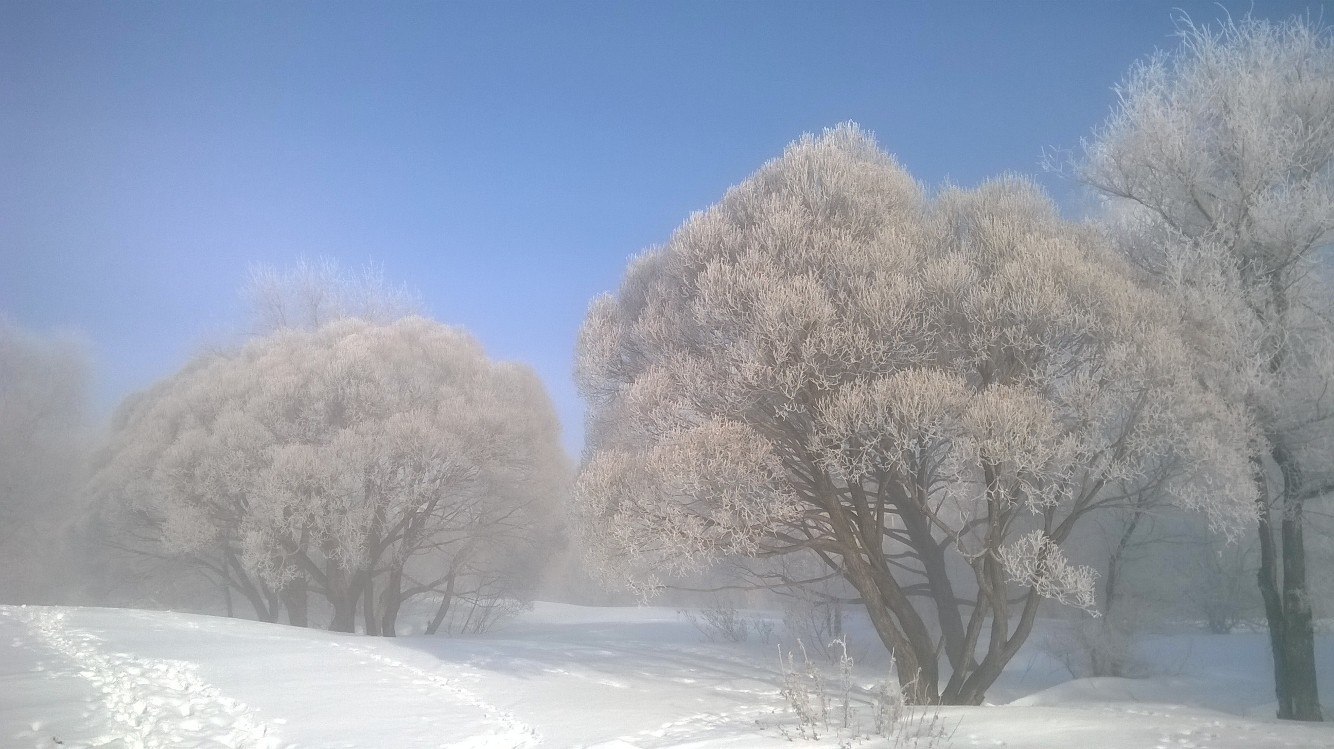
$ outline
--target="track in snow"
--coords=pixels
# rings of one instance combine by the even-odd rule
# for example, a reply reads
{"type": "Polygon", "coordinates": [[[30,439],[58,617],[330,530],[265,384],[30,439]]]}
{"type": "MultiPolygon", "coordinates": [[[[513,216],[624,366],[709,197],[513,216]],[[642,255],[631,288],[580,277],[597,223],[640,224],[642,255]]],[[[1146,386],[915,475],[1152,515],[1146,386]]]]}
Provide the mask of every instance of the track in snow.
{"type": "Polygon", "coordinates": [[[495,728],[494,732],[479,735],[445,745],[457,749],[487,748],[504,749],[528,749],[542,743],[536,730],[505,711],[487,702],[475,693],[457,684],[455,680],[368,649],[336,643],[329,643],[334,647],[389,667],[391,672],[410,681],[414,686],[429,686],[445,692],[452,701],[477,708],[495,728]]]}
{"type": "Polygon", "coordinates": [[[139,658],[103,650],[97,637],[67,626],[64,612],[50,608],[18,609],[0,612],[21,621],[36,641],[75,664],[77,673],[95,687],[102,696],[102,710],[108,718],[107,734],[88,743],[92,746],[121,746],[131,749],[186,749],[192,747],[226,747],[236,749],[275,749],[283,745],[270,726],[256,717],[245,704],[226,696],[199,677],[193,664],[182,661],[139,658]]]}

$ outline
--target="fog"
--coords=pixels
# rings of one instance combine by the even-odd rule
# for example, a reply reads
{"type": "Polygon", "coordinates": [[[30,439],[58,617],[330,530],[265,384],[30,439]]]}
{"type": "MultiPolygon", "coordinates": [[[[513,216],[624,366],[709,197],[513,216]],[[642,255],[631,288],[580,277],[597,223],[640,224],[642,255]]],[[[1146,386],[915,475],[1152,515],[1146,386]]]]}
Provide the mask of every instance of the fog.
{"type": "Polygon", "coordinates": [[[1334,30],[1306,6],[1188,8],[1145,22],[1122,8],[1021,6],[997,28],[980,8],[775,5],[644,9],[596,4],[587,25],[559,9],[406,8],[235,7],[0,7],[0,78],[17,80],[0,131],[0,237],[8,267],[0,276],[0,617],[0,745],[33,746],[959,746],[1326,746],[1334,653],[1334,30]]]}

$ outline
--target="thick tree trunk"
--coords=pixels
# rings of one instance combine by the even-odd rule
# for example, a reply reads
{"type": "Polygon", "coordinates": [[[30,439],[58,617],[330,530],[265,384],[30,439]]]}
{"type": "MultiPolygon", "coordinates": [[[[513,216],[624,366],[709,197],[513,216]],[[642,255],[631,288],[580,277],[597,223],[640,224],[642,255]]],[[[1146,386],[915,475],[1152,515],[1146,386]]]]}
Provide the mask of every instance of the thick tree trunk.
{"type": "Polygon", "coordinates": [[[1272,527],[1272,515],[1267,497],[1262,494],[1259,509],[1258,531],[1260,542],[1260,565],[1256,576],[1266,615],[1274,674],[1275,693],[1279,707],[1279,717],[1283,717],[1283,706],[1288,704],[1288,682],[1286,675],[1285,619],[1278,581],[1278,554],[1272,527]]]}
{"type": "MultiPolygon", "coordinates": [[[[901,507],[901,516],[923,566],[944,642],[946,657],[954,673],[959,674],[965,673],[975,664],[972,652],[966,652],[966,637],[962,614],[949,574],[943,546],[937,543],[932,535],[930,524],[923,515],[907,507],[901,507]]],[[[925,488],[921,488],[917,502],[925,504],[926,499],[925,488]]]]}
{"type": "Polygon", "coordinates": [[[331,562],[327,565],[326,578],[328,582],[328,598],[334,610],[329,629],[333,631],[352,633],[356,630],[356,617],[364,582],[360,574],[350,575],[340,570],[331,562]]]}
{"type": "Polygon", "coordinates": [[[888,574],[877,574],[872,564],[860,554],[854,552],[843,556],[844,566],[849,581],[862,597],[872,623],[883,644],[892,654],[901,690],[906,700],[913,704],[933,704],[939,701],[939,668],[928,630],[912,608],[911,603],[888,574]]]}
{"type": "Polygon", "coordinates": [[[266,602],[268,615],[263,620],[270,623],[276,623],[281,615],[281,601],[279,593],[261,580],[260,585],[266,602]]]}
{"type": "Polygon", "coordinates": [[[380,633],[380,621],[376,614],[373,575],[367,574],[363,594],[363,611],[365,634],[377,637],[380,633]]]}
{"type": "Polygon", "coordinates": [[[1280,440],[1275,439],[1271,454],[1283,478],[1281,533],[1281,544],[1275,544],[1272,511],[1265,492],[1261,492],[1260,520],[1261,564],[1258,579],[1268,622],[1278,704],[1277,718],[1310,721],[1322,721],[1315,664],[1313,621],[1306,575],[1303,518],[1302,476],[1295,459],[1280,440]]]}
{"type": "Polygon", "coordinates": [[[1286,663],[1286,676],[1289,682],[1288,703],[1280,706],[1280,717],[1308,721],[1322,721],[1322,715],[1319,701],[1315,657],[1313,618],[1306,578],[1304,545],[1302,504],[1298,502],[1286,508],[1282,526],[1284,572],[1283,576],[1284,640],[1286,663]],[[1285,706],[1288,714],[1283,716],[1285,706]]]}
{"type": "Polygon", "coordinates": [[[281,591],[280,595],[283,606],[287,612],[288,623],[294,626],[308,627],[308,585],[304,579],[298,579],[291,583],[281,591]]]}
{"type": "Polygon", "coordinates": [[[851,506],[845,504],[829,479],[825,477],[820,480],[819,499],[826,512],[838,547],[836,553],[841,559],[841,566],[822,553],[827,564],[840,571],[861,597],[878,636],[892,655],[899,684],[905,699],[914,704],[933,704],[939,701],[939,670],[936,651],[928,629],[886,564],[882,523],[872,511],[858,487],[850,487],[851,506]]]}
{"type": "Polygon", "coordinates": [[[402,602],[402,570],[397,567],[392,567],[389,573],[385,588],[381,594],[381,607],[382,611],[381,628],[381,635],[389,637],[396,637],[396,621],[402,602]]]}
{"type": "Polygon", "coordinates": [[[270,622],[276,620],[274,616],[270,611],[266,601],[253,586],[243,585],[238,587],[253,608],[257,620],[266,622],[270,622]]]}
{"type": "Polygon", "coordinates": [[[272,604],[267,594],[269,592],[266,587],[254,583],[233,553],[228,548],[225,553],[231,571],[229,578],[252,606],[259,621],[275,622],[279,613],[276,606],[272,604]]]}
{"type": "Polygon", "coordinates": [[[332,619],[329,627],[330,631],[351,633],[355,631],[356,600],[347,601],[345,597],[340,596],[331,600],[334,610],[332,619]]]}

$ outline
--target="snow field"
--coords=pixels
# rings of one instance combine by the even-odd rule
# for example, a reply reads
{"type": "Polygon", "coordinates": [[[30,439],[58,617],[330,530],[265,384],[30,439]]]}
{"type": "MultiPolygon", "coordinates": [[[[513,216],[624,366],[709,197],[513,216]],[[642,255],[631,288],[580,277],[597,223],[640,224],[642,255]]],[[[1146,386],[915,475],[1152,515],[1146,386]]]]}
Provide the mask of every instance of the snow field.
{"type": "Polygon", "coordinates": [[[37,642],[69,662],[76,674],[92,684],[100,694],[105,714],[113,720],[112,731],[90,742],[95,745],[116,743],[129,749],[185,749],[189,747],[252,747],[256,749],[275,749],[283,745],[269,725],[255,717],[244,703],[225,695],[199,678],[193,663],[136,657],[102,649],[98,637],[66,626],[66,613],[56,608],[26,608],[3,610],[3,615],[20,620],[37,642]]]}
{"type": "MultiPolygon", "coordinates": [[[[887,742],[821,733],[820,741],[795,740],[794,717],[779,693],[778,642],[708,643],[671,608],[595,608],[540,603],[506,628],[485,636],[373,638],[199,615],[114,609],[0,607],[0,685],[0,747],[237,747],[315,749],[450,747],[481,749],[595,747],[599,749],[655,749],[660,747],[830,749],[841,746],[876,748],[887,742]]],[[[1213,637],[1186,633],[1156,637],[1144,646],[1156,662],[1173,664],[1174,675],[1145,679],[1086,679],[1073,681],[1032,642],[1015,660],[992,694],[995,706],[939,708],[939,719],[954,730],[950,742],[935,746],[1042,749],[1334,749],[1334,726],[1274,721],[1263,633],[1213,637]]],[[[866,690],[885,675],[886,665],[852,619],[853,639],[862,644],[853,683],[866,690]]],[[[1326,683],[1334,684],[1334,653],[1322,639],[1319,664],[1326,683]]],[[[826,672],[826,686],[835,685],[832,665],[826,672]]]]}
{"type": "Polygon", "coordinates": [[[446,745],[460,749],[469,749],[493,746],[502,746],[524,749],[535,746],[541,742],[536,730],[520,721],[510,714],[486,702],[473,692],[459,685],[456,680],[447,678],[439,673],[425,670],[373,651],[337,643],[331,643],[332,647],[338,648],[388,668],[390,672],[409,680],[414,687],[427,687],[441,691],[451,700],[477,708],[486,720],[495,726],[495,731],[469,737],[446,745]]]}

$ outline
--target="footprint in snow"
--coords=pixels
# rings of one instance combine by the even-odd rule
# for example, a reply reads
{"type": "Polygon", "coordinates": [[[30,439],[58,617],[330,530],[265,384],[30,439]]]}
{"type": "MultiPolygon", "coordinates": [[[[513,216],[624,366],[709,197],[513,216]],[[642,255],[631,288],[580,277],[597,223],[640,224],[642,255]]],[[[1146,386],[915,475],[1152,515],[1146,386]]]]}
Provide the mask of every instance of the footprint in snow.
{"type": "Polygon", "coordinates": [[[110,716],[119,735],[106,737],[105,744],[155,749],[208,743],[232,748],[275,749],[282,743],[244,704],[227,697],[199,677],[193,664],[177,661],[137,658],[125,653],[105,651],[99,647],[101,639],[68,627],[63,612],[39,609],[25,616],[25,625],[44,645],[75,664],[79,675],[94,685],[102,695],[101,713],[110,716]]]}

